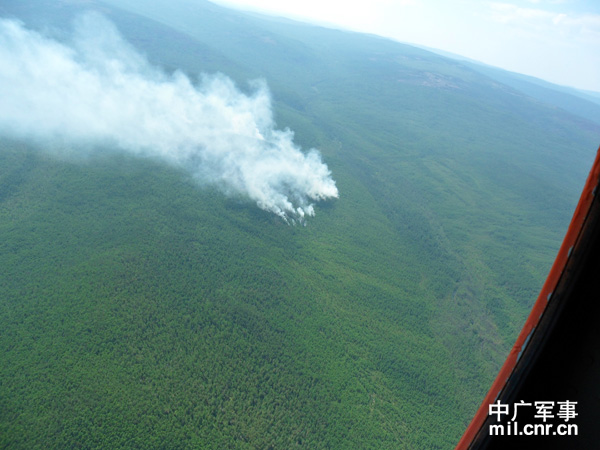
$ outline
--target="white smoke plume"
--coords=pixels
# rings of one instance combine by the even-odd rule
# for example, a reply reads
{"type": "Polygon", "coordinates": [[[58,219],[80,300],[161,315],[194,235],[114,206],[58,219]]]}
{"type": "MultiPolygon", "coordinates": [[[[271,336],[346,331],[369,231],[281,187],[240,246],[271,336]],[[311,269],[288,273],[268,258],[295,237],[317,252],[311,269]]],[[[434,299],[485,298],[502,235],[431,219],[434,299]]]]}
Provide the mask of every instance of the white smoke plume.
{"type": "Polygon", "coordinates": [[[45,143],[60,141],[85,151],[94,145],[110,145],[136,155],[153,157],[191,172],[200,182],[216,185],[225,193],[246,195],[261,208],[287,219],[301,219],[314,213],[313,202],[338,196],[338,191],[329,171],[316,149],[304,154],[294,143],[292,131],[276,129],[272,114],[270,95],[264,82],[255,82],[250,95],[240,92],[229,78],[222,75],[204,76],[195,84],[181,72],[167,74],[154,67],[119,35],[115,27],[102,16],[91,13],[77,19],[70,44],[64,44],[25,28],[20,22],[0,18],[0,132],[45,143]]]}

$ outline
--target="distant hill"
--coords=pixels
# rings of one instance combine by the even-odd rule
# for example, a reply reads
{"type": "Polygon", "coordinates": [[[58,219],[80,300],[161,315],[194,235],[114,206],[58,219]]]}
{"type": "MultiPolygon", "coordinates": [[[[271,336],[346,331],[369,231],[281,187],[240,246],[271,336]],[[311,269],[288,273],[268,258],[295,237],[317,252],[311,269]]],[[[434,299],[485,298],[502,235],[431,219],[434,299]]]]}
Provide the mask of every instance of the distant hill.
{"type": "Polygon", "coordinates": [[[423,48],[458,61],[491,78],[522,93],[549,105],[553,105],[600,125],[600,93],[572,88],[558,85],[533,77],[508,71],[491,66],[451,53],[424,47],[423,48]]]}
{"type": "Polygon", "coordinates": [[[596,124],[600,124],[600,94],[555,85],[533,77],[513,73],[485,66],[473,67],[484,74],[496,80],[514,88],[544,103],[556,106],[596,124]]]}
{"type": "Polygon", "coordinates": [[[249,92],[248,80],[263,78],[271,90],[278,129],[290,128],[303,149],[318,148],[336,183],[340,198],[317,203],[305,226],[291,225],[242,196],[227,195],[214,186],[200,186],[188,174],[155,160],[107,150],[86,158],[70,158],[8,134],[0,138],[0,436],[1,448],[84,448],[397,449],[452,448],[462,434],[514,340],[554,258],[598,146],[600,129],[592,102],[550,88],[382,38],[242,13],[199,0],[53,2],[8,0],[0,4],[0,17],[18,17],[26,26],[66,42],[74,15],[90,8],[105,15],[134,47],[165,72],[180,70],[194,80],[202,73],[220,72],[235,80],[242,91],[249,92]]]}

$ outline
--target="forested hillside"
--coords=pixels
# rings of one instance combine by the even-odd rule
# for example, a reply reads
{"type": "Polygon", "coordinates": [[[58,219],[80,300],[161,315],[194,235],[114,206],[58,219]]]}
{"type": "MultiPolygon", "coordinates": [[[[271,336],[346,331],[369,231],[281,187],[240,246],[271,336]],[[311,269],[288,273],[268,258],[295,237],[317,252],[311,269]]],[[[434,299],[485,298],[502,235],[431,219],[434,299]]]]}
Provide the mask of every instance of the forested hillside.
{"type": "Polygon", "coordinates": [[[600,128],[596,123],[531,97],[454,60],[385,39],[228,10],[202,0],[73,2],[7,0],[0,3],[0,18],[18,18],[26,28],[67,43],[74,17],[89,9],[102,13],[153,66],[168,74],[178,70],[196,83],[202,73],[221,73],[235,81],[242,92],[254,92],[250,80],[262,78],[270,89],[278,129],[290,128],[302,150],[318,149],[338,188],[340,197],[314,202],[315,215],[295,224],[261,208],[247,196],[228,193],[154,157],[140,157],[103,145],[82,155],[76,142],[34,142],[3,127],[0,145],[0,447],[14,449],[56,448],[357,449],[448,449],[457,442],[513,343],[553,261],[599,142],[600,128]]]}

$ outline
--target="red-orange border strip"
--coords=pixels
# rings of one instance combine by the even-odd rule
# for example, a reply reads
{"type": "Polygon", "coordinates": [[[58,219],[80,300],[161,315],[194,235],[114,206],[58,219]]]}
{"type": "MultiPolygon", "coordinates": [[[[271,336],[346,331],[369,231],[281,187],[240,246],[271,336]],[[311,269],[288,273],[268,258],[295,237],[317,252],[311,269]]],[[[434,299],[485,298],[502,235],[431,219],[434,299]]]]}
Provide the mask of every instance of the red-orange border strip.
{"type": "Polygon", "coordinates": [[[600,148],[599,148],[593,165],[587,179],[580,198],[565,236],[553,265],[537,299],[517,339],[491,387],[456,447],[455,450],[467,450],[481,429],[489,414],[489,404],[494,403],[510,378],[518,360],[520,353],[524,347],[528,338],[539,322],[548,304],[548,299],[555,289],[569,259],[570,251],[577,241],[594,198],[594,190],[599,187],[600,171],[600,148]]]}

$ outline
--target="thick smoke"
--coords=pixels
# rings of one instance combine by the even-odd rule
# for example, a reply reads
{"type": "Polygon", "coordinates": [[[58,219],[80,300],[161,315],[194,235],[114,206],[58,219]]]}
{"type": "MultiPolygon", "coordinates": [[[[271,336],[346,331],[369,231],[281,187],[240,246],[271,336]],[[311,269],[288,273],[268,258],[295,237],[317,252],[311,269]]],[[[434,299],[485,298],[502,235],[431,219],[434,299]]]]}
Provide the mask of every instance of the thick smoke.
{"type": "Polygon", "coordinates": [[[189,171],[201,182],[216,185],[225,193],[249,196],[261,208],[285,218],[298,219],[314,214],[312,202],[339,196],[327,167],[316,150],[303,153],[293,142],[293,133],[289,130],[277,130],[273,120],[269,93],[264,82],[255,82],[250,96],[240,92],[226,76],[204,76],[195,85],[183,73],[166,74],[151,66],[135,49],[125,42],[111,23],[98,14],[86,14],[78,19],[69,46],[25,28],[17,21],[0,19],[0,132],[49,144],[60,141],[87,153],[91,147],[111,145],[133,154],[156,158],[189,171]]]}

